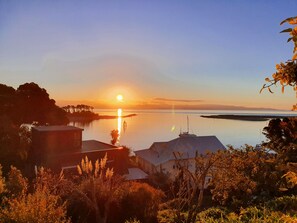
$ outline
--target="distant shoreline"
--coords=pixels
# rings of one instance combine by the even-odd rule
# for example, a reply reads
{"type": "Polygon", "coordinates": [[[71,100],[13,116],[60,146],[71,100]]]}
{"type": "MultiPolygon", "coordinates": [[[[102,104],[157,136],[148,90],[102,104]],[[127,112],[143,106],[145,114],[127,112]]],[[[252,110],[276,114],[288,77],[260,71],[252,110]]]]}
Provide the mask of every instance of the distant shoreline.
{"type": "MultiPolygon", "coordinates": [[[[109,115],[99,115],[95,114],[97,115],[92,117],[76,116],[68,116],[69,121],[71,122],[75,121],[76,122],[83,121],[81,122],[87,121],[91,121],[103,119],[117,119],[119,116],[109,115]]],[[[135,116],[138,114],[133,114],[135,113],[121,116],[120,117],[122,118],[126,118],[135,116]]]]}
{"type": "Polygon", "coordinates": [[[297,116],[285,116],[267,115],[201,115],[200,117],[206,118],[221,119],[235,120],[246,121],[267,121],[271,119],[278,118],[292,118],[297,117],[297,116]]]}
{"type": "Polygon", "coordinates": [[[136,114],[132,113],[134,114],[122,115],[124,116],[118,116],[104,115],[99,115],[99,118],[97,119],[116,119],[120,117],[122,118],[126,118],[136,116],[138,115],[136,114]]]}

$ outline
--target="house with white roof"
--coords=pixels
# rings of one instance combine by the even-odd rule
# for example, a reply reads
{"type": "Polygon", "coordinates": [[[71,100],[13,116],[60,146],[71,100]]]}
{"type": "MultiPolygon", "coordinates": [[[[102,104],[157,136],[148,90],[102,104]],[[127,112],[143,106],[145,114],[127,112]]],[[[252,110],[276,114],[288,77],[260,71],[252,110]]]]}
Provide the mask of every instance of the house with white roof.
{"type": "Polygon", "coordinates": [[[187,133],[183,133],[178,136],[180,137],[167,142],[155,142],[147,149],[135,151],[137,161],[140,167],[145,171],[150,174],[158,172],[169,173],[171,177],[175,176],[178,170],[177,161],[176,157],[181,161],[185,161],[187,164],[190,171],[195,171],[195,157],[200,154],[206,154],[206,152],[215,152],[219,150],[225,150],[225,147],[219,140],[216,136],[199,136],[192,134],[187,133]]]}

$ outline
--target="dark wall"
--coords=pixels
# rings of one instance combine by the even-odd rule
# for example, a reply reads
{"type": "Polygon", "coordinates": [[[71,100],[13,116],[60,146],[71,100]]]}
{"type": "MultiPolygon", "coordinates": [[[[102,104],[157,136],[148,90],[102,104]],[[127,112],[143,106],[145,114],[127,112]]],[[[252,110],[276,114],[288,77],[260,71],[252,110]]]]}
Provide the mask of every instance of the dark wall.
{"type": "Polygon", "coordinates": [[[98,158],[99,162],[107,153],[107,167],[114,168],[115,173],[120,174],[127,174],[128,172],[128,156],[127,152],[123,149],[117,149],[116,147],[116,149],[87,152],[79,152],[70,154],[66,154],[57,156],[48,157],[47,164],[52,169],[56,170],[60,170],[62,167],[69,166],[74,166],[80,164],[82,159],[83,159],[87,156],[89,160],[91,160],[93,164],[95,163],[98,158]]]}
{"type": "Polygon", "coordinates": [[[33,128],[32,131],[32,145],[33,155],[36,160],[41,162],[46,160],[48,156],[58,155],[66,153],[72,153],[81,151],[82,141],[82,131],[78,130],[66,131],[38,131],[33,128]]]}

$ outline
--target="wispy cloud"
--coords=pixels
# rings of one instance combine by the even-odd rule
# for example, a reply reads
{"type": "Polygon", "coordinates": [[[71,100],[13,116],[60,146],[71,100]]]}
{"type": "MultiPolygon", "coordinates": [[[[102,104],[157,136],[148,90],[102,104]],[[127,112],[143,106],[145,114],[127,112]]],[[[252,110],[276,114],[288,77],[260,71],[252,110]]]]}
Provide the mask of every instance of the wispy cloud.
{"type": "Polygon", "coordinates": [[[161,98],[155,98],[152,100],[156,101],[171,102],[177,102],[190,103],[197,102],[195,103],[199,102],[203,102],[203,100],[195,99],[177,99],[161,98]]]}

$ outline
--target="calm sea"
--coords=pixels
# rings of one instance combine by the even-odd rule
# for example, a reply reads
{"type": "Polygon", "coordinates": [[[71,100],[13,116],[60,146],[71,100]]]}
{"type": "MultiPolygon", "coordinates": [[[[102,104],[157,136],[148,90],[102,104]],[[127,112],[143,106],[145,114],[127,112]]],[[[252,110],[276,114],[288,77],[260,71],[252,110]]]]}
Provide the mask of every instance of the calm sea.
{"type": "Polygon", "coordinates": [[[94,121],[88,124],[72,123],[71,124],[84,129],[83,134],[83,140],[93,139],[109,143],[111,139],[110,132],[117,128],[120,132],[119,145],[126,145],[134,151],[148,148],[154,142],[158,142],[171,140],[177,137],[182,132],[187,131],[187,116],[189,119],[189,132],[199,136],[214,135],[225,145],[231,145],[239,147],[245,144],[255,145],[265,141],[265,137],[262,133],[263,128],[268,124],[268,121],[249,121],[229,120],[202,118],[201,115],[226,114],[237,114],[254,115],[265,114],[276,115],[293,114],[292,112],[282,111],[225,111],[219,110],[213,111],[203,110],[122,110],[117,109],[113,110],[94,110],[101,115],[117,115],[121,113],[125,115],[134,113],[138,115],[127,118],[123,118],[99,120],[94,121]]]}

